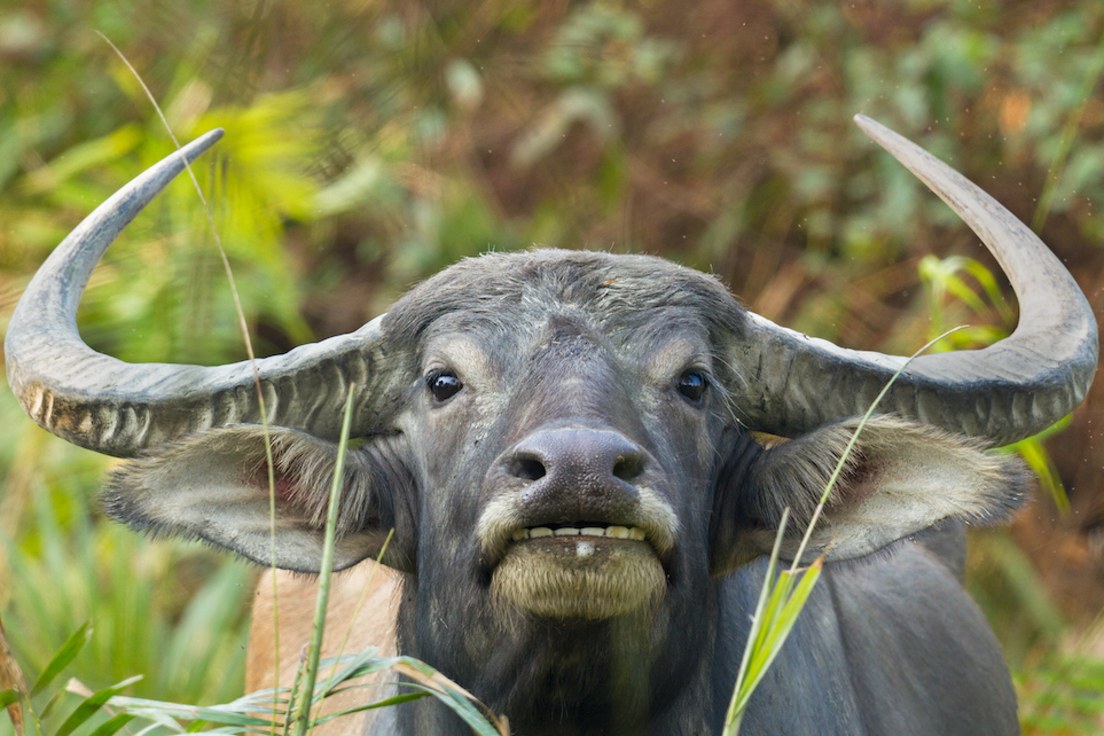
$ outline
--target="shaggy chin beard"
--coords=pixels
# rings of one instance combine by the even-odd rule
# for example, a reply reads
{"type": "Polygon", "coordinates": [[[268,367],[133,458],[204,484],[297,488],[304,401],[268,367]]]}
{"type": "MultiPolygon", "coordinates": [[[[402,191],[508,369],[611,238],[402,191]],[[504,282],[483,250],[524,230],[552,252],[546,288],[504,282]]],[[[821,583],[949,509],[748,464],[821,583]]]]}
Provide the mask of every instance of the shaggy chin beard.
{"type": "Polygon", "coordinates": [[[623,615],[646,607],[655,608],[666,592],[666,576],[660,561],[647,543],[632,541],[605,541],[575,538],[563,539],[530,540],[512,545],[495,569],[492,579],[492,594],[497,602],[508,604],[537,616],[561,619],[601,620],[623,615]]]}

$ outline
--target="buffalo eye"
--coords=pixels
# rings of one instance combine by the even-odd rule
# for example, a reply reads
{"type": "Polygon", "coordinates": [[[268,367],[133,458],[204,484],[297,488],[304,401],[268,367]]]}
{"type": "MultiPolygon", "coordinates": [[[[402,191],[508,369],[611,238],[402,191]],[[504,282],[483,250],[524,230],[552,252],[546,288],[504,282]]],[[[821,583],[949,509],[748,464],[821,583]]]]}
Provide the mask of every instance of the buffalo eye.
{"type": "Polygon", "coordinates": [[[702,372],[693,370],[688,370],[681,375],[678,380],[677,387],[680,394],[689,401],[696,404],[701,402],[704,396],[708,383],[706,377],[702,372]]]}
{"type": "Polygon", "coordinates": [[[448,372],[435,372],[430,374],[426,378],[426,384],[435,401],[442,403],[448,400],[456,394],[462,389],[464,384],[455,374],[448,372]]]}

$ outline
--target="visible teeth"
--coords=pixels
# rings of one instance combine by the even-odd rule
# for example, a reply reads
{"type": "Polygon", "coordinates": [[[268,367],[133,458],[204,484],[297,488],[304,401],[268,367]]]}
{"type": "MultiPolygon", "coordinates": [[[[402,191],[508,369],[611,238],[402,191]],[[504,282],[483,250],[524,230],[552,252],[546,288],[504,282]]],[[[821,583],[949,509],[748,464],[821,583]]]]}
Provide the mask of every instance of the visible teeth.
{"type": "Polygon", "coordinates": [[[600,527],[591,526],[582,528],[567,526],[562,526],[555,529],[545,527],[521,528],[511,533],[511,541],[518,542],[528,539],[537,539],[555,536],[559,537],[574,536],[603,537],[615,539],[626,539],[636,541],[643,541],[646,537],[644,531],[637,527],[614,526],[600,527]]]}

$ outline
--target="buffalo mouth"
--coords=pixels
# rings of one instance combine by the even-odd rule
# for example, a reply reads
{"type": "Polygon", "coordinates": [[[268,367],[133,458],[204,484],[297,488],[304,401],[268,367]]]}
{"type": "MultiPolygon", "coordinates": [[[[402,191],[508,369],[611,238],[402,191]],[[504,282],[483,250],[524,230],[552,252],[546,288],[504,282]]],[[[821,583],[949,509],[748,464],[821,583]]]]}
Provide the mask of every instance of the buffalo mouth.
{"type": "Polygon", "coordinates": [[[514,537],[528,532],[529,536],[513,542],[493,570],[491,581],[492,594],[495,600],[539,617],[562,619],[602,620],[656,607],[666,592],[667,576],[660,559],[638,527],[558,527],[537,526],[516,531],[514,537]],[[622,529],[633,537],[606,536],[604,531],[611,528],[619,535],[622,529]]]}
{"type": "Polygon", "coordinates": [[[670,503],[658,492],[645,488],[638,491],[633,499],[621,513],[611,514],[602,499],[589,498],[571,513],[549,509],[535,510],[515,494],[502,494],[490,502],[481,512],[476,529],[481,560],[486,569],[493,570],[509,555],[521,548],[541,544],[553,549],[579,549],[577,542],[594,544],[603,549],[612,549],[616,545],[641,546],[666,567],[672,557],[680,531],[680,523],[670,503]]]}
{"type": "Polygon", "coordinates": [[[562,619],[602,620],[656,607],[666,593],[668,576],[666,565],[673,552],[677,529],[673,514],[649,510],[633,520],[554,522],[536,520],[526,523],[513,514],[506,514],[510,521],[492,512],[482,519],[480,534],[484,543],[484,562],[490,569],[492,595],[497,602],[539,617],[562,619]]]}

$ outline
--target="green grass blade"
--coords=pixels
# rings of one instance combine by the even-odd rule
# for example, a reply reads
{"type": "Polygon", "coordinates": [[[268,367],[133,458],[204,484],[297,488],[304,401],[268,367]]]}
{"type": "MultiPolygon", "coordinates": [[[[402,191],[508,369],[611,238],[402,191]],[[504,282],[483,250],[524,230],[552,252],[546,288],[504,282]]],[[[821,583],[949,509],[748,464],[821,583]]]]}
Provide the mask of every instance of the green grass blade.
{"type": "Polygon", "coordinates": [[[365,657],[351,657],[327,658],[320,663],[320,667],[335,667],[334,671],[317,686],[317,697],[328,697],[336,692],[345,683],[362,676],[387,668],[379,663],[386,661],[376,655],[373,649],[364,653],[365,657]]]}
{"type": "Polygon", "coordinates": [[[774,580],[768,599],[764,615],[764,620],[768,625],[761,627],[757,643],[764,642],[771,628],[769,623],[774,622],[784,609],[794,586],[796,576],[784,571],[774,580]]]}
{"type": "Polygon", "coordinates": [[[239,727],[270,727],[272,719],[264,719],[251,714],[252,705],[246,698],[225,705],[209,706],[198,706],[130,697],[116,696],[107,703],[114,709],[141,718],[165,724],[171,722],[175,723],[179,731],[183,732],[183,728],[179,727],[178,721],[205,721],[212,724],[239,727]]]}
{"type": "Polygon", "coordinates": [[[135,719],[135,716],[128,714],[116,714],[93,731],[89,736],[111,736],[117,733],[123,728],[135,719]]]}
{"type": "Polygon", "coordinates": [[[741,702],[745,702],[750,695],[747,675],[754,649],[754,642],[758,639],[765,620],[764,616],[773,585],[783,539],[788,522],[790,510],[786,508],[783,512],[779,525],[764,579],[752,618],[752,626],[748,635],[748,642],[745,646],[729,706],[725,719],[724,736],[733,736],[738,733],[740,720],[743,710],[739,707],[741,702]]]}
{"type": "Polygon", "coordinates": [[[332,576],[337,520],[344,483],[344,469],[351,426],[353,404],[357,385],[350,383],[347,396],[332,483],[327,517],[317,599],[311,641],[308,649],[301,701],[294,716],[296,725],[295,733],[304,736],[309,731],[310,715],[317,678],[332,576]]]}
{"type": "Polygon", "coordinates": [[[863,415],[829,478],[804,534],[789,571],[775,579],[775,571],[788,518],[788,508],[783,514],[772,550],[765,580],[761,592],[725,720],[724,736],[738,735],[742,715],[751,695],[780,651],[820,575],[823,558],[818,558],[802,575],[795,588],[795,578],[814,529],[848,460],[863,429],[888,391],[911,361],[937,343],[960,328],[955,328],[936,337],[911,355],[885,384],[863,415]]]}
{"type": "Polygon", "coordinates": [[[408,656],[393,657],[392,670],[407,677],[411,682],[402,683],[406,686],[427,692],[454,711],[475,733],[488,736],[507,736],[509,732],[505,723],[495,718],[491,712],[471,694],[428,664],[408,656]]]}
{"type": "Polygon", "coordinates": [[[417,683],[406,683],[406,685],[437,699],[449,708],[471,728],[472,732],[480,736],[499,736],[500,731],[491,724],[469,699],[451,690],[440,691],[417,683]]]}
{"type": "MultiPolygon", "coordinates": [[[[301,662],[295,672],[289,692],[288,705],[288,713],[290,717],[291,710],[302,700],[302,692],[304,684],[305,668],[301,662]]],[[[284,720],[283,727],[281,731],[281,736],[289,736],[293,723],[293,719],[289,717],[284,720]]]]}
{"type": "Polygon", "coordinates": [[[1050,455],[1039,438],[1035,436],[1021,441],[1011,446],[1020,456],[1038,479],[1051,498],[1059,512],[1064,515],[1070,513],[1071,507],[1065,487],[1050,455]]]}
{"type": "Polygon", "coordinates": [[[31,696],[36,695],[44,691],[63,670],[72,662],[88,642],[92,634],[90,622],[86,622],[74,632],[57,652],[42,673],[31,690],[31,696]]]}
{"type": "Polygon", "coordinates": [[[757,647],[749,666],[747,685],[744,696],[738,705],[740,710],[746,707],[751,694],[758,685],[781,650],[799,615],[819,578],[823,565],[823,559],[819,559],[799,576],[787,571],[781,574],[774,590],[782,602],[775,615],[768,618],[769,624],[763,627],[761,646],[757,647]]]}
{"type": "Polygon", "coordinates": [[[330,721],[370,710],[395,706],[432,696],[428,692],[419,691],[400,694],[359,706],[329,713],[314,721],[314,725],[318,726],[330,721]]]}
{"type": "Polygon", "coordinates": [[[95,693],[82,701],[57,730],[55,736],[68,736],[75,730],[84,725],[93,717],[115,696],[140,679],[140,677],[133,677],[95,693]]]}

